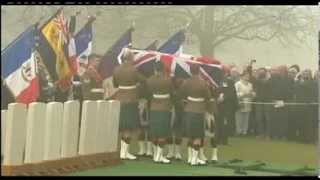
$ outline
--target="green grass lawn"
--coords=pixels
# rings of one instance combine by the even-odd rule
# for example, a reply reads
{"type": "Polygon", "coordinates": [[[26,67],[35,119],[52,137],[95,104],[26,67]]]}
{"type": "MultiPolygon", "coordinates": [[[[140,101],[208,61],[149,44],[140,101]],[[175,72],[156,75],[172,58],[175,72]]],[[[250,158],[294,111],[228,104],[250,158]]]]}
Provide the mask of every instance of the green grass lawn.
{"type": "MultiPolygon", "coordinates": [[[[306,165],[312,168],[317,168],[317,145],[303,144],[281,141],[268,141],[247,137],[242,137],[240,138],[230,138],[229,145],[227,146],[220,146],[219,151],[219,156],[220,160],[241,159],[245,161],[254,161],[259,160],[265,162],[273,168],[284,169],[293,169],[305,166],[306,165]]],[[[215,167],[211,165],[200,167],[192,167],[188,165],[183,161],[181,162],[173,161],[173,163],[168,165],[153,163],[151,159],[147,158],[141,158],[137,161],[123,161],[119,166],[101,168],[70,174],[77,176],[79,175],[90,176],[163,176],[167,175],[172,176],[240,176],[240,174],[235,174],[233,169],[215,167]]],[[[257,176],[268,175],[280,175],[276,173],[253,171],[246,171],[248,175],[257,176]]],[[[207,157],[210,157],[210,153],[209,148],[206,148],[206,152],[207,157]]],[[[136,152],[138,147],[133,145],[131,151],[136,152]]],[[[185,159],[186,150],[184,147],[183,153],[185,159]]]]}

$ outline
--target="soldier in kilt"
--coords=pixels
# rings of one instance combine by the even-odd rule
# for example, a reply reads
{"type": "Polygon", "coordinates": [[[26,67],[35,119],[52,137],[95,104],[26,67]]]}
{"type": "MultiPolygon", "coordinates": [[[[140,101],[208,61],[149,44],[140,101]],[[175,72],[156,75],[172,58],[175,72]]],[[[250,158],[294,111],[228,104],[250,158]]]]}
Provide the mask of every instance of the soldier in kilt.
{"type": "MultiPolygon", "coordinates": [[[[182,100],[177,98],[177,91],[174,91],[173,99],[174,105],[175,115],[171,123],[171,134],[167,141],[168,143],[168,151],[167,158],[170,159],[174,157],[177,160],[182,160],[181,151],[182,137],[184,136],[184,132],[183,113],[183,102],[182,100]]],[[[182,84],[184,79],[183,78],[173,77],[173,81],[174,89],[178,89],[182,84]]]]}
{"type": "Polygon", "coordinates": [[[154,67],[155,69],[155,75],[151,76],[147,81],[146,86],[147,84],[147,90],[149,95],[150,107],[149,115],[150,129],[150,134],[153,140],[154,148],[153,154],[153,158],[154,162],[165,163],[170,163],[170,160],[166,159],[163,154],[163,149],[166,144],[166,141],[170,135],[170,128],[172,116],[172,109],[173,107],[171,98],[173,90],[173,84],[169,74],[164,72],[164,66],[161,61],[156,62],[154,67]]]}
{"type": "Polygon", "coordinates": [[[128,50],[124,55],[123,60],[124,61],[121,65],[116,67],[114,71],[113,78],[113,83],[115,88],[120,88],[112,98],[120,101],[120,112],[119,129],[121,137],[120,154],[120,159],[126,159],[133,160],[137,157],[129,153],[129,148],[131,137],[131,132],[139,128],[139,111],[138,107],[139,95],[139,85],[143,84],[146,78],[138,72],[134,66],[133,63],[134,54],[128,50]]]}
{"type": "Polygon", "coordinates": [[[188,163],[192,165],[203,165],[207,163],[199,158],[199,151],[202,143],[201,142],[204,137],[205,119],[205,114],[210,108],[210,100],[211,96],[210,91],[208,86],[204,80],[200,78],[199,73],[199,65],[195,64],[190,64],[190,69],[193,76],[189,79],[181,86],[179,94],[183,97],[182,98],[187,100],[184,110],[184,115],[183,117],[186,124],[186,136],[191,142],[191,146],[188,151],[190,151],[188,159],[188,163]]]}
{"type": "Polygon", "coordinates": [[[139,151],[137,154],[140,156],[151,156],[153,155],[152,148],[152,143],[150,135],[149,120],[149,111],[150,103],[149,103],[144,100],[140,100],[139,104],[140,124],[140,130],[138,138],[139,151]]]}

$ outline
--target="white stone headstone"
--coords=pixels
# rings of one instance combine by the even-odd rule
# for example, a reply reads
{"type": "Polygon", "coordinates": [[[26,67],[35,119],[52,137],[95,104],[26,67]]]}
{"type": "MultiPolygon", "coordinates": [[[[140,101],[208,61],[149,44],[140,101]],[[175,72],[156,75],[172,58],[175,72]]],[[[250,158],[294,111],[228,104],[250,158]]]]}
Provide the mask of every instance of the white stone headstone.
{"type": "Polygon", "coordinates": [[[78,146],[80,127],[80,105],[79,101],[68,101],[64,103],[63,117],[62,128],[62,139],[61,152],[61,156],[64,158],[77,156],[78,154],[78,146]]]}
{"type": "Polygon", "coordinates": [[[25,105],[24,104],[16,103],[12,103],[8,105],[8,107],[6,121],[5,126],[6,132],[4,148],[4,157],[3,164],[6,165],[22,165],[24,161],[24,155],[26,136],[26,124],[27,110],[25,105]]]}
{"type": "Polygon", "coordinates": [[[98,114],[97,106],[97,102],[95,101],[84,101],[83,103],[81,121],[80,133],[79,148],[79,154],[81,155],[92,154],[96,152],[96,134],[97,112],[98,114]]]}
{"type": "Polygon", "coordinates": [[[26,140],[25,159],[25,163],[37,163],[43,161],[44,147],[45,123],[46,121],[46,105],[45,103],[33,102],[35,103],[30,103],[28,108],[27,121],[26,128],[27,126],[26,135],[26,140]]]}
{"type": "Polygon", "coordinates": [[[45,123],[44,146],[44,160],[55,160],[61,158],[61,152],[62,134],[62,130],[63,110],[63,104],[59,102],[51,102],[47,104],[46,119],[45,123]]]}
{"type": "Polygon", "coordinates": [[[119,126],[120,108],[120,103],[121,102],[112,100],[113,101],[108,101],[110,109],[109,108],[109,113],[107,117],[107,134],[108,132],[107,139],[107,152],[116,152],[117,150],[118,144],[119,126]]]}
{"type": "Polygon", "coordinates": [[[110,137],[108,135],[108,120],[108,115],[110,111],[110,103],[109,103],[106,101],[100,100],[98,101],[97,102],[98,111],[97,115],[97,119],[96,142],[96,152],[99,153],[105,152],[107,151],[108,141],[110,137]]]}
{"type": "Polygon", "coordinates": [[[6,110],[1,110],[1,156],[5,155],[4,154],[4,150],[5,140],[6,130],[5,126],[6,122],[4,121],[7,121],[6,110]]]}

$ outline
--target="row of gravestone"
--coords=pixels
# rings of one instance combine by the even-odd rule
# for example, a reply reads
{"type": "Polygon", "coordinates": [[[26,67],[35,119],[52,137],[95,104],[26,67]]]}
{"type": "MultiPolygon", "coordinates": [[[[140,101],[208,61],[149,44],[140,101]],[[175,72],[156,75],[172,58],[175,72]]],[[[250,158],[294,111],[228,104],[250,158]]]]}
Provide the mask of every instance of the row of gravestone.
{"type": "Polygon", "coordinates": [[[28,107],[24,104],[16,103],[9,104],[8,110],[1,110],[1,153],[3,157],[3,166],[15,166],[32,163],[40,163],[47,160],[57,160],[65,158],[75,157],[79,155],[88,155],[97,153],[112,152],[117,152],[118,132],[120,105],[119,101],[83,101],[81,116],[80,118],[80,103],[77,101],[68,101],[64,103],[56,102],[51,102],[47,104],[43,103],[31,103],[28,107]]]}

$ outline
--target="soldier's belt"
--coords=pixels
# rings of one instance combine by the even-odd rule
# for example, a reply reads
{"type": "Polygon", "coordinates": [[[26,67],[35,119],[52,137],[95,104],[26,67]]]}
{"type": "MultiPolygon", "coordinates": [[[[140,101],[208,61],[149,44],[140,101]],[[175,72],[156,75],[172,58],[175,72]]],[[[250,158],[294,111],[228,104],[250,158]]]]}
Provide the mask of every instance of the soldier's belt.
{"type": "Polygon", "coordinates": [[[92,93],[104,93],[104,89],[100,88],[94,88],[90,90],[92,93]]]}
{"type": "Polygon", "coordinates": [[[73,85],[80,85],[83,84],[79,81],[72,81],[73,85]]]}
{"type": "Polygon", "coordinates": [[[153,94],[153,97],[159,99],[165,99],[170,97],[170,94],[153,94]]]}
{"type": "Polygon", "coordinates": [[[119,89],[126,90],[135,89],[136,87],[136,85],[132,85],[134,86],[119,86],[119,89]]]}
{"type": "Polygon", "coordinates": [[[196,98],[189,96],[186,98],[190,101],[199,102],[203,102],[204,100],[204,98],[196,98]]]}

